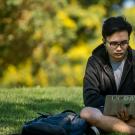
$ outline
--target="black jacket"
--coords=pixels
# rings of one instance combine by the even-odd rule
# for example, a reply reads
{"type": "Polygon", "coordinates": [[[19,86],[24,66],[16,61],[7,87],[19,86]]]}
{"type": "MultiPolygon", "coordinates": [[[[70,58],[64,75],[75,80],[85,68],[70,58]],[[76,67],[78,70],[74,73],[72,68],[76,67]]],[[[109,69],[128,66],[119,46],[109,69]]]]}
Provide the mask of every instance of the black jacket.
{"type": "Polygon", "coordinates": [[[106,94],[107,95],[135,95],[135,81],[134,83],[135,77],[133,72],[134,71],[135,71],[135,66],[133,64],[133,57],[132,55],[133,53],[130,47],[128,49],[128,55],[125,63],[121,80],[119,89],[117,90],[115,82],[115,80],[113,72],[111,65],[109,61],[108,53],[107,53],[104,45],[102,44],[96,48],[93,52],[91,57],[88,60],[84,77],[83,84],[83,92],[84,102],[85,106],[89,106],[99,108],[102,112],[103,110],[102,106],[103,108],[105,101],[106,94]],[[134,69],[133,71],[133,67],[134,69]]]}

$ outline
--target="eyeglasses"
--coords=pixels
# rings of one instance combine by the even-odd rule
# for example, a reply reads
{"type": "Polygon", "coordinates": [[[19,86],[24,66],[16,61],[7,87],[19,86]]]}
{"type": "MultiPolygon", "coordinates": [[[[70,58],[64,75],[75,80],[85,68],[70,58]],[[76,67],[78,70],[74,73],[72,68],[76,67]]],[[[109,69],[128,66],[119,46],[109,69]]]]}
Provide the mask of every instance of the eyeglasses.
{"type": "Polygon", "coordinates": [[[129,40],[124,40],[119,42],[117,41],[109,41],[111,42],[107,41],[105,42],[108,43],[111,47],[115,49],[118,48],[119,45],[122,49],[123,48],[128,45],[129,45],[129,40]]]}

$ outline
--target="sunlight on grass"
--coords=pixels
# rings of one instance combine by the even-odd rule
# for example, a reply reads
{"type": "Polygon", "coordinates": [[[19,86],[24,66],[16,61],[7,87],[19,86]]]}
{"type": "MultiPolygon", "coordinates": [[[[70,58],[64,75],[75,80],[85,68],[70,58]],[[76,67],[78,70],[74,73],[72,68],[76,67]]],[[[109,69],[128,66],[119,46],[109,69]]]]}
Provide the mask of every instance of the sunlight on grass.
{"type": "Polygon", "coordinates": [[[82,88],[78,87],[74,88],[58,87],[51,87],[49,88],[25,88],[5,89],[0,89],[0,108],[1,112],[0,123],[0,135],[4,135],[14,133],[20,132],[22,126],[24,122],[32,119],[38,116],[37,113],[38,112],[46,113],[44,112],[55,113],[60,112],[66,109],[71,109],[77,111],[78,113],[83,106],[82,95],[82,88]]]}
{"type": "MultiPolygon", "coordinates": [[[[75,111],[79,113],[81,109],[84,105],[83,106],[82,92],[82,88],[80,87],[56,87],[38,88],[34,87],[36,88],[24,88],[4,89],[0,89],[0,109],[1,113],[0,122],[0,135],[7,135],[15,133],[20,133],[23,125],[25,121],[28,121],[38,116],[37,112],[46,113],[52,113],[54,114],[62,111],[66,109],[70,109],[75,111]]],[[[117,134],[110,134],[113,135],[119,135],[117,134]]]]}

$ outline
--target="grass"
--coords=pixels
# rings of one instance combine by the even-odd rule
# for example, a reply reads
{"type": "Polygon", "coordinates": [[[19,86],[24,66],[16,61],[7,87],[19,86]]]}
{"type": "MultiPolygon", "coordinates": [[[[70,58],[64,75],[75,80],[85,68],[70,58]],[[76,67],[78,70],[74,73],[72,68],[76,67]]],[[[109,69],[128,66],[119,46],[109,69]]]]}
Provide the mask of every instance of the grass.
{"type": "Polygon", "coordinates": [[[37,117],[37,112],[44,112],[55,113],[60,112],[66,109],[71,109],[76,111],[79,112],[83,105],[82,100],[82,96],[81,88],[77,88],[55,87],[51,87],[49,88],[26,88],[6,89],[0,89],[0,113],[1,111],[0,120],[0,135],[4,135],[21,132],[20,131],[20,130],[24,122],[30,120],[35,117],[37,117]]]}
{"type": "MultiPolygon", "coordinates": [[[[14,133],[20,133],[21,131],[22,126],[26,120],[27,121],[28,121],[38,116],[37,113],[39,112],[43,113],[47,112],[52,113],[54,114],[62,111],[66,109],[70,109],[75,111],[79,113],[82,107],[83,107],[82,92],[82,88],[80,87],[68,87],[70,88],[64,87],[54,87],[40,88],[37,87],[33,88],[14,88],[10,89],[2,88],[0,90],[0,135],[10,135],[14,133]]],[[[114,134],[117,135],[119,134],[114,134]]]]}

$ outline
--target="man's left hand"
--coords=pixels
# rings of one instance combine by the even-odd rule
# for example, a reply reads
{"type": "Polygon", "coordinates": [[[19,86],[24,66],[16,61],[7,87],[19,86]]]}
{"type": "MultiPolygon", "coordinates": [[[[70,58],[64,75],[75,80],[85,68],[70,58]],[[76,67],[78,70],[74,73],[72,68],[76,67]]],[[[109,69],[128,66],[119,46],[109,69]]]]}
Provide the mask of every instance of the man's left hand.
{"type": "Polygon", "coordinates": [[[128,121],[130,118],[130,117],[126,108],[124,108],[124,109],[118,112],[117,115],[118,118],[124,121],[128,121]]]}

